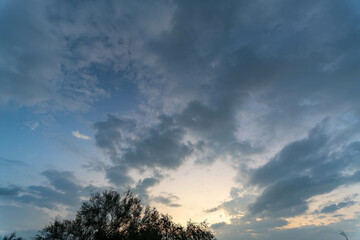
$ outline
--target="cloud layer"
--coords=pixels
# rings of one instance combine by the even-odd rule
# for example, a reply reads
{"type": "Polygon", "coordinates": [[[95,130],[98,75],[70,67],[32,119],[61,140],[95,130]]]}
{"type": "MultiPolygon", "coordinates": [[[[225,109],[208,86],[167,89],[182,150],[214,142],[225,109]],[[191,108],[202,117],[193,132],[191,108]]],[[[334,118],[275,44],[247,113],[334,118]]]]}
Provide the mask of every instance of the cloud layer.
{"type": "MultiPolygon", "coordinates": [[[[225,162],[238,172],[228,197],[209,209],[204,209],[203,214],[217,214],[222,210],[228,219],[212,225],[214,230],[224,233],[224,239],[236,239],[237,235],[249,239],[271,239],[305,237],[320,239],[330,239],[330,230],[348,224],[354,230],[355,215],[321,227],[283,229],[302,217],[322,216],[328,220],[330,215],[357,207],[357,197],[336,199],[330,202],[314,203],[314,199],[336,191],[341,187],[359,185],[360,177],[359,86],[360,36],[360,7],[358,1],[264,0],[208,1],[204,2],[186,1],[59,1],[55,0],[22,2],[15,0],[0,2],[0,49],[0,107],[4,109],[27,109],[38,114],[61,112],[66,115],[78,112],[94,132],[94,148],[100,149],[104,161],[96,170],[103,175],[105,183],[120,190],[130,188],[145,200],[180,209],[183,205],[177,193],[168,191],[153,194],[152,190],[172,177],[174,173],[189,162],[207,167],[217,161],[225,162]],[[126,83],[135,86],[134,96],[122,102],[115,97],[127,94],[120,91],[126,83]],[[135,97],[139,104],[128,112],[116,111],[132,104],[135,97]],[[110,104],[112,108],[105,117],[97,114],[108,110],[110,104]],[[320,230],[327,231],[323,237],[320,230]]],[[[12,185],[0,186],[0,196],[4,203],[57,211],[74,209],[91,186],[87,183],[80,183],[76,173],[68,171],[45,170],[40,174],[47,179],[47,184],[12,185]]],[[[34,134],[47,124],[27,120],[24,124],[34,134]]],[[[73,136],[85,140],[93,138],[73,130],[73,136]]],[[[1,162],[15,165],[16,161],[1,158],[1,162]]]]}

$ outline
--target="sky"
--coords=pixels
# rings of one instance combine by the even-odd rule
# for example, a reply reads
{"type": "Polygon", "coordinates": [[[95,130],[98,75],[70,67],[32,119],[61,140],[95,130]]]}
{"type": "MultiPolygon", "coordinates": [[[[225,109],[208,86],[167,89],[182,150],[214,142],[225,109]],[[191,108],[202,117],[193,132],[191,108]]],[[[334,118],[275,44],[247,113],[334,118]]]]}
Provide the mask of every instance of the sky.
{"type": "Polygon", "coordinates": [[[73,218],[82,202],[95,192],[112,189],[122,192],[128,189],[161,212],[170,214],[175,222],[185,224],[190,219],[196,222],[206,221],[219,239],[230,240],[241,239],[256,240],[345,239],[339,233],[345,230],[350,240],[360,240],[360,16],[360,3],[355,0],[230,0],[222,1],[158,0],[154,1],[40,0],[1,0],[0,8],[0,235],[14,231],[24,237],[30,236],[54,219],[73,218]]]}

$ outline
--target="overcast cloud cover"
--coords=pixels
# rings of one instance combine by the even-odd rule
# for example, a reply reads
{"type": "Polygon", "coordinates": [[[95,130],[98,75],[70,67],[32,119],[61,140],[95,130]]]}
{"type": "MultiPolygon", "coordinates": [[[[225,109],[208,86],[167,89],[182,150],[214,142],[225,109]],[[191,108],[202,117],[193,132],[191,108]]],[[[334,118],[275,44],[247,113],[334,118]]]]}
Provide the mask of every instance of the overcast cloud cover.
{"type": "MultiPolygon", "coordinates": [[[[305,0],[149,1],[111,1],[3,0],[0,7],[0,234],[12,231],[30,235],[55,218],[73,217],[80,204],[91,192],[111,188],[122,191],[130,188],[147,203],[154,204],[164,211],[169,211],[178,220],[177,211],[193,211],[188,206],[181,187],[169,186],[184,168],[188,173],[196,168],[207,169],[220,162],[230,167],[234,173],[227,195],[220,196],[216,204],[209,206],[205,203],[199,213],[187,218],[203,220],[207,218],[218,239],[275,239],[341,239],[340,231],[344,230],[351,240],[360,240],[360,197],[357,193],[360,187],[360,3],[355,0],[305,0]]],[[[208,186],[198,190],[206,199],[208,186]]],[[[218,177],[207,174],[209,180],[218,177]]]]}

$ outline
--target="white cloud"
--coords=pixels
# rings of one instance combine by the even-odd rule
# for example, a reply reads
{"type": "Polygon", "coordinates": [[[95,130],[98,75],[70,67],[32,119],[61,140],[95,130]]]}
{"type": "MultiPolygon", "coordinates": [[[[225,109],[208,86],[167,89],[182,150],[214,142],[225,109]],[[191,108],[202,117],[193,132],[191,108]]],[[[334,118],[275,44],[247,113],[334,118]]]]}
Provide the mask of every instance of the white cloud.
{"type": "Polygon", "coordinates": [[[29,122],[25,122],[24,125],[30,129],[28,130],[34,131],[38,128],[40,124],[38,122],[28,121],[29,122]]]}
{"type": "Polygon", "coordinates": [[[88,136],[80,133],[79,132],[78,130],[74,131],[73,130],[72,135],[75,136],[77,138],[87,140],[91,140],[91,137],[88,136]]]}

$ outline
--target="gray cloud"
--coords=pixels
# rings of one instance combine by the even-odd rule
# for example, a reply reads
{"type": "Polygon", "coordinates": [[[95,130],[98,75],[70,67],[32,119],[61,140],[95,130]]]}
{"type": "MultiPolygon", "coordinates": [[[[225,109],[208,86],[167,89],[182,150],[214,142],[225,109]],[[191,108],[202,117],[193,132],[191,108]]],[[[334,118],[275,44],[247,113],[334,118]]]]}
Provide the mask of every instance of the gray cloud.
{"type": "Polygon", "coordinates": [[[149,199],[148,189],[154,186],[159,183],[162,178],[160,175],[156,177],[150,177],[139,180],[135,187],[132,190],[133,193],[138,195],[142,198],[141,199],[148,203],[149,199]]]}
{"type": "Polygon", "coordinates": [[[0,187],[0,196],[17,196],[21,189],[20,188],[15,186],[16,187],[0,187]]]}
{"type": "Polygon", "coordinates": [[[171,207],[179,207],[182,205],[175,203],[173,203],[179,200],[179,197],[176,196],[170,193],[162,193],[162,195],[154,197],[151,198],[152,201],[163,204],[164,205],[171,207]]]}
{"type": "Polygon", "coordinates": [[[226,226],[226,222],[220,222],[218,223],[212,224],[211,227],[212,229],[216,229],[226,226]]]}
{"type": "Polygon", "coordinates": [[[332,204],[324,207],[319,211],[322,213],[333,213],[342,208],[348,207],[353,205],[357,202],[351,201],[347,201],[345,202],[340,202],[336,204],[332,204]]]}
{"type": "Polygon", "coordinates": [[[343,229],[348,233],[350,239],[356,239],[358,232],[356,225],[358,221],[358,217],[353,220],[347,220],[340,222],[334,223],[324,226],[308,226],[286,229],[274,229],[273,227],[282,227],[287,222],[280,220],[275,220],[272,222],[271,220],[259,221],[256,223],[253,222],[243,225],[236,223],[215,225],[216,228],[213,228],[217,235],[215,236],[225,239],[234,240],[239,239],[262,240],[291,239],[297,240],[308,239],[316,239],[323,240],[341,238],[339,234],[340,230],[343,229]],[[263,227],[256,230],[257,224],[263,225],[263,227]]]}
{"type": "Polygon", "coordinates": [[[244,214],[248,207],[249,203],[253,201],[255,197],[255,195],[247,193],[242,193],[242,189],[232,187],[230,194],[231,199],[229,200],[224,201],[223,203],[216,207],[209,209],[205,210],[206,213],[210,213],[215,212],[221,209],[225,210],[225,211],[229,216],[236,217],[240,214],[244,214]]]}
{"type": "Polygon", "coordinates": [[[334,1],[330,3],[326,1],[320,1],[315,4],[311,1],[295,2],[273,1],[269,2],[257,1],[240,1],[219,3],[211,0],[205,7],[198,3],[178,1],[172,21],[174,26],[161,37],[150,44],[148,49],[157,57],[153,67],[160,70],[167,82],[163,84],[148,83],[156,89],[166,89],[161,94],[165,110],[181,104],[185,109],[183,122],[194,131],[204,131],[208,136],[213,134],[219,142],[232,137],[238,129],[240,133],[248,127],[242,124],[243,116],[254,116],[248,121],[255,124],[260,138],[254,140],[265,144],[274,141],[273,137],[281,134],[288,135],[299,132],[298,128],[306,123],[308,127],[319,121],[325,116],[343,111],[344,108],[357,109],[358,96],[353,89],[358,89],[356,82],[359,72],[353,67],[348,67],[347,63],[353,65],[358,56],[352,50],[359,49],[357,29],[353,23],[359,16],[354,2],[334,1]],[[253,17],[259,12],[263,13],[254,20],[253,17]],[[341,78],[341,85],[341,91],[338,86],[341,78]]]}
{"type": "MultiPolygon", "coordinates": [[[[235,164],[242,164],[254,155],[261,153],[274,145],[278,147],[287,143],[268,163],[250,172],[249,185],[264,190],[248,209],[253,215],[278,216],[292,216],[303,213],[307,208],[307,200],[313,196],[331,191],[342,185],[359,181],[360,172],[350,175],[342,174],[348,170],[359,170],[359,143],[351,139],[352,134],[343,133],[343,141],[337,140],[333,129],[316,127],[303,139],[295,140],[326,116],[342,116],[344,125],[357,127],[353,120],[358,118],[359,88],[359,9],[357,1],[296,0],[242,1],[209,1],[205,4],[193,1],[124,2],[114,1],[93,1],[88,3],[68,1],[31,2],[7,1],[0,8],[0,59],[0,104],[15,102],[22,105],[74,110],[88,110],[94,101],[107,95],[105,90],[114,87],[103,79],[100,83],[95,70],[123,71],[125,75],[138,85],[148,118],[155,122],[144,127],[135,119],[111,116],[95,124],[97,146],[111,159],[112,164],[106,167],[106,177],[115,185],[128,185],[134,181],[128,174],[129,168],[137,168],[141,171],[156,168],[177,169],[187,157],[199,151],[204,151],[206,162],[231,155],[235,164]],[[197,138],[195,142],[186,142],[188,135],[197,138]],[[248,128],[256,130],[249,137],[248,128]]],[[[55,198],[70,204],[77,201],[78,185],[70,175],[58,176],[44,173],[52,187],[36,186],[29,187],[22,201],[45,206],[55,198]],[[63,190],[69,188],[75,195],[64,200],[63,190]],[[49,198],[39,202],[33,195],[48,194],[49,198]]],[[[239,197],[235,194],[227,204],[229,213],[239,213],[239,197]]],[[[143,193],[160,179],[151,176],[152,181],[143,179],[136,185],[143,193]]],[[[301,237],[296,230],[289,230],[292,234],[301,237]]],[[[278,237],[289,237],[278,233],[278,237]]],[[[232,228],[224,224],[222,228],[232,228]]]]}
{"type": "Polygon", "coordinates": [[[61,1],[52,0],[44,2],[30,1],[24,4],[19,1],[7,1],[0,5],[1,16],[0,33],[3,37],[0,42],[0,74],[2,78],[0,104],[4,105],[15,103],[21,106],[34,106],[42,111],[55,110],[85,111],[90,109],[91,105],[100,98],[108,96],[109,83],[104,81],[98,81],[96,67],[115,72],[126,71],[133,60],[130,46],[141,45],[139,35],[148,40],[144,35],[157,35],[160,30],[167,27],[167,17],[171,12],[168,4],[139,2],[130,4],[117,1],[109,1],[105,3],[98,1],[90,3],[76,3],[72,1],[61,1]],[[151,7],[152,11],[148,11],[151,7]]]}
{"type": "Polygon", "coordinates": [[[75,62],[67,48],[67,41],[57,22],[51,15],[55,1],[39,2],[30,1],[24,4],[19,1],[6,1],[1,6],[0,33],[3,37],[0,43],[0,50],[1,54],[0,63],[0,74],[2,78],[0,103],[3,105],[14,102],[20,105],[31,106],[35,106],[43,111],[51,109],[54,110],[88,110],[92,102],[100,97],[106,96],[106,92],[97,86],[98,84],[96,77],[88,75],[84,69],[79,69],[70,70],[69,66],[75,67],[75,62]]]}
{"type": "Polygon", "coordinates": [[[263,192],[257,198],[249,207],[249,215],[257,215],[257,214],[274,217],[282,217],[295,216],[304,213],[308,208],[307,200],[314,196],[330,192],[341,185],[355,183],[360,181],[359,174],[359,170],[356,162],[360,152],[359,142],[351,142],[344,146],[339,151],[333,151],[339,146],[344,145],[342,138],[337,138],[326,133],[327,128],[323,123],[312,129],[306,138],[291,143],[284,147],[277,155],[264,165],[254,170],[251,176],[250,184],[264,188],[263,192]],[[345,175],[341,172],[351,168],[356,171],[352,174],[345,175]]]}
{"type": "Polygon", "coordinates": [[[129,176],[127,175],[128,171],[128,168],[121,166],[115,166],[111,167],[105,167],[106,175],[107,178],[114,184],[120,187],[123,186],[125,186],[132,183],[133,181],[133,179],[129,176]]]}
{"type": "Polygon", "coordinates": [[[3,37],[0,43],[1,61],[0,73],[2,77],[1,97],[0,102],[4,104],[12,100],[33,105],[44,100],[49,99],[53,92],[54,84],[61,73],[60,66],[58,65],[59,59],[58,50],[63,44],[62,40],[57,40],[56,35],[49,31],[49,25],[45,20],[46,16],[44,6],[40,6],[39,8],[33,7],[32,3],[28,2],[23,4],[18,1],[6,1],[1,7],[0,33],[3,37]]]}
{"type": "Polygon", "coordinates": [[[81,198],[88,195],[93,190],[97,190],[97,188],[91,185],[83,186],[77,179],[72,172],[52,170],[45,170],[42,174],[48,180],[48,185],[31,185],[24,188],[21,188],[17,186],[11,186],[0,189],[0,197],[7,201],[25,204],[27,206],[45,208],[53,210],[59,210],[60,205],[69,210],[74,210],[81,204],[81,198]]]}
{"type": "Polygon", "coordinates": [[[153,128],[150,129],[143,139],[134,141],[132,147],[127,149],[126,153],[124,154],[124,158],[131,166],[137,167],[144,166],[154,167],[157,166],[175,169],[180,166],[185,157],[189,156],[193,152],[192,145],[182,143],[185,132],[184,129],[175,125],[172,118],[165,116],[161,116],[159,124],[153,128]]]}
{"type": "Polygon", "coordinates": [[[131,182],[127,175],[127,171],[131,168],[136,168],[141,169],[150,168],[154,169],[158,167],[168,169],[175,169],[179,167],[185,159],[197,150],[204,151],[204,145],[210,153],[205,158],[206,161],[211,161],[222,154],[230,154],[234,155],[243,154],[252,154],[261,152],[262,148],[254,146],[247,142],[243,141],[237,141],[232,131],[234,127],[228,125],[228,118],[198,102],[191,102],[188,107],[181,112],[173,116],[167,115],[161,115],[155,120],[158,122],[148,127],[137,126],[136,119],[127,119],[109,115],[105,121],[95,123],[94,126],[96,131],[95,138],[97,146],[103,150],[109,157],[114,165],[110,167],[106,170],[108,179],[115,184],[127,184],[131,182]],[[195,142],[185,142],[185,136],[188,134],[200,136],[202,140],[195,142]]]}
{"type": "Polygon", "coordinates": [[[174,124],[174,120],[170,117],[164,116],[159,116],[159,123],[151,127],[144,132],[137,132],[135,120],[126,120],[117,118],[114,116],[109,116],[105,122],[98,122],[94,125],[97,132],[95,136],[97,146],[104,150],[113,162],[114,166],[107,169],[107,176],[114,184],[125,184],[129,182],[127,175],[128,168],[136,168],[140,169],[161,167],[169,169],[174,169],[180,166],[184,159],[193,152],[193,146],[188,143],[183,143],[183,137],[185,133],[184,129],[174,124]]]}
{"type": "Polygon", "coordinates": [[[285,220],[281,219],[271,219],[253,220],[244,222],[240,220],[236,219],[232,219],[230,225],[224,222],[220,222],[210,226],[216,231],[230,234],[231,232],[230,236],[226,236],[226,239],[237,239],[236,236],[239,237],[249,239],[257,239],[256,236],[260,237],[263,233],[267,234],[271,231],[274,231],[276,227],[282,227],[287,225],[289,223],[285,220]]]}
{"type": "Polygon", "coordinates": [[[23,166],[27,166],[27,164],[26,164],[22,161],[18,160],[14,160],[1,157],[0,156],[0,161],[2,165],[6,165],[4,164],[8,165],[23,166]]]}
{"type": "Polygon", "coordinates": [[[106,152],[113,161],[118,161],[118,155],[124,146],[121,145],[123,141],[129,141],[128,138],[124,137],[122,133],[130,132],[134,130],[136,125],[135,121],[131,119],[120,119],[117,117],[112,115],[108,115],[106,122],[98,122],[93,125],[96,131],[95,138],[97,146],[106,152]]]}

